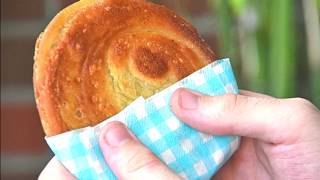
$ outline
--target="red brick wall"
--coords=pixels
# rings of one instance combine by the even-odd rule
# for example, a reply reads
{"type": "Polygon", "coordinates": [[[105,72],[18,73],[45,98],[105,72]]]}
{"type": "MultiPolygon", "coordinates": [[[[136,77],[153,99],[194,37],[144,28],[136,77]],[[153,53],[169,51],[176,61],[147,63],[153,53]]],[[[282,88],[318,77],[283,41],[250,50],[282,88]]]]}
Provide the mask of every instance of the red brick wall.
{"type": "Polygon", "coordinates": [[[36,154],[44,152],[47,148],[44,138],[44,134],[41,126],[39,117],[36,110],[35,106],[30,103],[24,104],[9,104],[1,107],[1,119],[4,121],[1,127],[1,139],[2,147],[1,151],[4,153],[14,153],[21,154],[36,153],[36,154]]]}
{"type": "Polygon", "coordinates": [[[62,4],[67,4],[67,2],[54,0],[34,0],[30,1],[16,0],[2,0],[1,3],[1,179],[36,179],[40,172],[52,155],[44,139],[44,135],[34,101],[32,87],[32,75],[33,55],[35,40],[37,36],[43,29],[52,15],[58,11],[62,4]],[[51,10],[48,6],[52,6],[51,10]]]}
{"type": "Polygon", "coordinates": [[[43,18],[45,14],[44,9],[44,0],[34,0],[30,1],[14,0],[2,0],[1,3],[2,7],[1,8],[1,20],[9,20],[34,19],[38,19],[43,18]]]}

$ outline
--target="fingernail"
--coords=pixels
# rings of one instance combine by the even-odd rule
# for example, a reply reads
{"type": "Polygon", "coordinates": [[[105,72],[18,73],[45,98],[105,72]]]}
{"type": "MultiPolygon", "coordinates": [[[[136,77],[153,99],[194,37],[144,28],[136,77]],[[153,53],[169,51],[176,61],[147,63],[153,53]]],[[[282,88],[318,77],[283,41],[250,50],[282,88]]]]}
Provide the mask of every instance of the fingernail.
{"type": "Polygon", "coordinates": [[[198,104],[199,96],[196,94],[190,91],[186,90],[181,90],[179,96],[179,104],[180,108],[187,110],[194,110],[198,108],[198,104]]]}
{"type": "Polygon", "coordinates": [[[122,124],[118,122],[113,122],[109,124],[108,124],[105,132],[104,133],[104,139],[107,144],[114,147],[118,147],[119,146],[125,142],[129,140],[132,140],[133,138],[130,134],[127,128],[122,124]]]}

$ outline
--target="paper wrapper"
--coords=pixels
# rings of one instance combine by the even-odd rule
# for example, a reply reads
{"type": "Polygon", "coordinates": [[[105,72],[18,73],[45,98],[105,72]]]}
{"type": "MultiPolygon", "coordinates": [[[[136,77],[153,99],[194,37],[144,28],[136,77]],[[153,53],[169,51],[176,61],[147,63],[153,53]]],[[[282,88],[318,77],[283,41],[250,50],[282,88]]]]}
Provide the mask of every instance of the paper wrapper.
{"type": "Polygon", "coordinates": [[[51,137],[46,138],[47,142],[59,161],[73,174],[79,179],[117,179],[106,163],[99,147],[98,140],[101,128],[108,122],[121,119],[140,141],[175,172],[185,179],[210,179],[217,171],[230,157],[238,147],[240,138],[236,136],[214,136],[202,133],[188,126],[178,119],[172,112],[170,108],[170,97],[175,90],[180,87],[184,87],[209,95],[220,95],[228,93],[238,93],[238,88],[232,70],[229,59],[223,59],[214,62],[195,72],[189,76],[147,99],[140,97],[118,114],[108,119],[94,127],[88,127],[71,131],[51,137]]]}

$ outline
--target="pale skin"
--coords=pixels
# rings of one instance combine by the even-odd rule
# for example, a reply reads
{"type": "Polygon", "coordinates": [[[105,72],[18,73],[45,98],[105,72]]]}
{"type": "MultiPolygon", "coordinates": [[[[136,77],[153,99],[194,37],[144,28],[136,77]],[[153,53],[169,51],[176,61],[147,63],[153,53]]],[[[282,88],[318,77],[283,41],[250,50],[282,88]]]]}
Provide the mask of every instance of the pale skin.
{"type": "MultiPolygon", "coordinates": [[[[179,119],[200,131],[216,135],[237,135],[242,136],[241,144],[239,149],[232,157],[218,172],[212,179],[245,179],[243,180],[257,179],[261,180],[268,179],[315,179],[320,179],[320,111],[312,104],[303,98],[280,99],[257,93],[246,91],[241,91],[240,95],[206,96],[202,94],[185,89],[178,89],[173,95],[171,99],[171,104],[173,112],[179,117],[179,119]]],[[[100,146],[102,150],[106,161],[115,174],[120,179],[179,179],[179,177],[175,174],[136,139],[123,124],[116,122],[107,124],[100,138],[100,146]]],[[[41,173],[38,179],[75,179],[54,157],[41,173]]]]}

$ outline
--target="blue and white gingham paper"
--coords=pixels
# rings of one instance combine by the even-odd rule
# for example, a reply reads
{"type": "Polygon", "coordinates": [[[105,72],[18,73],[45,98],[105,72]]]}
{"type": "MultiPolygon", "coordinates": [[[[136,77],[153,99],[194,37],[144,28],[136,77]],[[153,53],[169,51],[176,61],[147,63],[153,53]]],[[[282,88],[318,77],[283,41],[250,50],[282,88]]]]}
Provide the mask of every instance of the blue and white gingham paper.
{"type": "Polygon", "coordinates": [[[139,98],[118,114],[94,127],[89,127],[67,132],[53,137],[45,138],[48,144],[57,157],[69,171],[79,179],[116,179],[116,178],[105,162],[98,143],[98,137],[100,133],[100,129],[108,122],[120,119],[135,135],[138,139],[175,172],[185,179],[210,179],[217,171],[230,157],[239,146],[240,138],[236,136],[214,136],[202,133],[190,127],[177,119],[170,109],[170,97],[174,91],[180,87],[188,88],[209,95],[219,95],[229,93],[238,93],[238,88],[232,70],[229,59],[221,59],[195,72],[189,76],[147,99],[139,98]]]}

